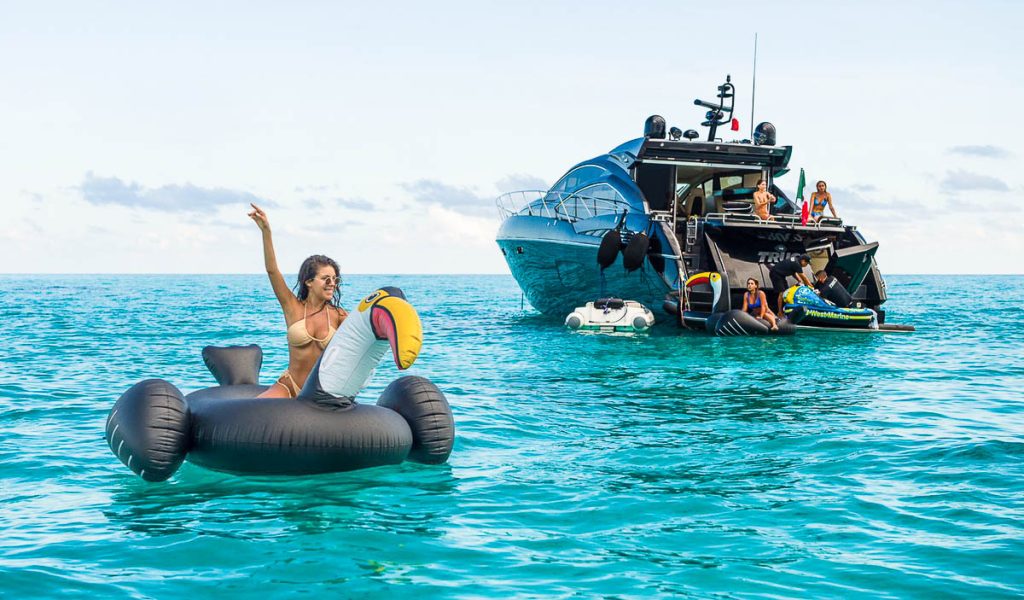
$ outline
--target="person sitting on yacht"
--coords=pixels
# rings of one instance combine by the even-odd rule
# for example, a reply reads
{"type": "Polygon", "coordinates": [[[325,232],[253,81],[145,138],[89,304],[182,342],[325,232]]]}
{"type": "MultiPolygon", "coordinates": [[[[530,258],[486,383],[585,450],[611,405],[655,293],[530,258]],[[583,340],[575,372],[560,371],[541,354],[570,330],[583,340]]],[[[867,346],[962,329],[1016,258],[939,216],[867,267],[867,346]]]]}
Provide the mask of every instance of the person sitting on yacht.
{"type": "Polygon", "coordinates": [[[778,328],[776,321],[776,316],[767,306],[767,301],[766,294],[760,289],[758,280],[754,278],[748,278],[747,283],[747,291],[743,296],[743,305],[742,310],[755,317],[767,321],[770,325],[772,330],[777,332],[778,328]]]}
{"type": "Polygon", "coordinates": [[[827,190],[827,186],[826,182],[819,180],[816,184],[816,191],[811,194],[811,201],[810,220],[816,223],[820,221],[824,216],[824,212],[826,205],[831,212],[833,217],[838,219],[838,215],[835,211],[831,195],[827,190]]]}
{"type": "Polygon", "coordinates": [[[769,210],[771,206],[776,202],[776,196],[767,191],[767,183],[764,179],[760,179],[757,184],[757,190],[753,193],[754,207],[754,212],[758,218],[764,221],[774,221],[774,217],[770,215],[769,210]]]}
{"type": "Polygon", "coordinates": [[[778,313],[781,315],[783,306],[783,295],[787,288],[786,278],[790,276],[794,276],[800,284],[813,287],[809,279],[804,275],[803,270],[809,263],[809,256],[806,254],[791,256],[772,266],[769,270],[769,275],[772,286],[778,296],[778,313]]]}
{"type": "Polygon", "coordinates": [[[814,286],[817,293],[824,299],[830,302],[840,308],[848,308],[854,304],[854,299],[843,286],[834,276],[829,276],[825,270],[820,270],[815,273],[815,278],[816,282],[814,286]]]}

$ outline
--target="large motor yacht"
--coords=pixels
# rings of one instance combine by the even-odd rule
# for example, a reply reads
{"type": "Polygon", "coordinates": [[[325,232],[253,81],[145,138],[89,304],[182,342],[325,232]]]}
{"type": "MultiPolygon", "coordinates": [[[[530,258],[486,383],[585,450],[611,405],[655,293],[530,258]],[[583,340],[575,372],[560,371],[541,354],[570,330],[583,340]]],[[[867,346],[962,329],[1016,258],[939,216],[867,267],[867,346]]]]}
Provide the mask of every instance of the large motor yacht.
{"type": "MultiPolygon", "coordinates": [[[[877,242],[868,243],[857,227],[834,218],[803,222],[799,205],[775,184],[787,171],[793,147],[777,145],[774,125],[763,121],[753,130],[753,140],[722,141],[718,129],[737,124],[732,117],[736,91],[729,78],[718,88],[717,101],[694,100],[695,104],[707,110],[702,125],[708,129],[705,139],[697,131],[668,128],[664,119],[656,114],[646,120],[643,137],[624,143],[605,154],[575,165],[548,190],[511,192],[497,199],[502,222],[496,239],[513,275],[529,302],[542,313],[561,316],[600,296],[613,295],[657,307],[673,296],[678,307],[688,275],[706,271],[721,272],[734,306],[739,303],[749,276],[768,286],[770,265],[796,254],[810,254],[810,271],[827,270],[864,306],[877,311],[879,323],[884,322],[885,285],[875,261],[877,242]],[[769,221],[760,218],[753,212],[753,194],[759,179],[767,180],[769,191],[776,196],[769,221]]],[[[690,309],[710,309],[703,298],[690,297],[685,300],[690,309]]],[[[780,290],[765,289],[771,299],[780,290]]]]}

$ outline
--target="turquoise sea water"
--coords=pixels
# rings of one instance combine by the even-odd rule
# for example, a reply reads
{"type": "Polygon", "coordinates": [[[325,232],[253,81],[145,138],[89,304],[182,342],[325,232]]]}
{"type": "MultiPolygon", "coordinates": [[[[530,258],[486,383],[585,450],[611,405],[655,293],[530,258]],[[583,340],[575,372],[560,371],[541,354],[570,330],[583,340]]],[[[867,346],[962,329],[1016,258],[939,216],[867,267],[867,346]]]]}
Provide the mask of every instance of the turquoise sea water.
{"type": "MultiPolygon", "coordinates": [[[[421,314],[427,339],[412,372],[429,377],[445,391],[455,414],[458,440],[449,463],[440,467],[412,464],[316,477],[235,477],[186,465],[166,484],[146,484],[126,469],[104,444],[103,422],[116,397],[139,379],[162,376],[186,391],[213,385],[198,352],[203,345],[257,343],[265,349],[265,383],[287,364],[283,320],[262,276],[0,276],[0,596],[13,597],[283,597],[330,593],[332,597],[727,597],[1010,597],[1024,594],[1024,350],[1019,333],[1024,277],[890,277],[889,321],[917,325],[917,334],[867,335],[802,331],[794,338],[711,338],[663,327],[642,338],[571,334],[554,320],[520,309],[520,293],[510,276],[351,276],[343,286],[347,306],[382,283],[402,286],[421,314]]],[[[398,371],[385,364],[361,398],[371,403],[398,371]]]]}

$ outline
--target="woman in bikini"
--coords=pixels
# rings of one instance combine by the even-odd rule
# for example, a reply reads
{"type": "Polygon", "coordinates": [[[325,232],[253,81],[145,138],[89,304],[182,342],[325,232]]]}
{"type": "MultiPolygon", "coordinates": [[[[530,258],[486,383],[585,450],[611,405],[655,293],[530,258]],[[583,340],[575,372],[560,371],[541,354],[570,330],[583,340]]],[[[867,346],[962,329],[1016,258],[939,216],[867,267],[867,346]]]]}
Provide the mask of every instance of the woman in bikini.
{"type": "Polygon", "coordinates": [[[289,353],[289,366],[273,385],[259,396],[268,397],[293,398],[297,396],[313,367],[347,314],[338,304],[340,293],[340,281],[338,265],[334,260],[322,255],[309,256],[302,264],[299,271],[295,294],[289,289],[278,267],[272,240],[269,221],[265,212],[253,204],[253,211],[248,214],[261,230],[265,267],[274,292],[282,308],[286,322],[289,353]]]}
{"type": "Polygon", "coordinates": [[[757,188],[753,195],[754,205],[754,212],[762,221],[770,221],[774,220],[769,211],[772,204],[776,201],[776,197],[767,190],[767,185],[766,180],[762,179],[757,182],[757,188]]]}
{"type": "Polygon", "coordinates": [[[834,208],[831,195],[827,190],[827,183],[819,180],[816,184],[816,191],[811,194],[811,202],[810,219],[815,222],[819,221],[823,218],[826,205],[831,212],[833,217],[839,218],[834,208]]]}
{"type": "Polygon", "coordinates": [[[755,317],[769,322],[772,330],[777,332],[778,328],[775,315],[767,306],[766,294],[759,289],[759,283],[757,279],[749,278],[747,281],[747,291],[743,296],[743,305],[742,310],[755,317]]]}

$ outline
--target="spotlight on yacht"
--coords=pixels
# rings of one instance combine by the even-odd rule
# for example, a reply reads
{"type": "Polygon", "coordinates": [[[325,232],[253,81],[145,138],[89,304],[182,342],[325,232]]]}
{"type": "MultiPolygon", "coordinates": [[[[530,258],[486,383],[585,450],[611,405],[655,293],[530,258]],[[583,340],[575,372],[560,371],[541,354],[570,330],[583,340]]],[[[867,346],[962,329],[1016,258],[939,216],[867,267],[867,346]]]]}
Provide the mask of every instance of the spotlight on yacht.
{"type": "Polygon", "coordinates": [[[644,130],[644,137],[650,139],[664,139],[666,136],[666,122],[664,118],[659,115],[652,115],[646,120],[644,130]]]}
{"type": "Polygon", "coordinates": [[[693,140],[699,138],[699,133],[695,130],[689,129],[682,135],[688,140],[693,140]]]}
{"type": "Polygon", "coordinates": [[[776,143],[776,129],[774,125],[769,122],[762,122],[756,126],[753,134],[753,138],[755,145],[763,145],[774,146],[776,143]]]}
{"type": "Polygon", "coordinates": [[[676,127],[672,127],[669,132],[670,138],[675,141],[677,141],[682,137],[683,133],[680,129],[676,127]]]}

